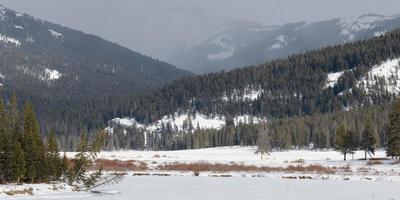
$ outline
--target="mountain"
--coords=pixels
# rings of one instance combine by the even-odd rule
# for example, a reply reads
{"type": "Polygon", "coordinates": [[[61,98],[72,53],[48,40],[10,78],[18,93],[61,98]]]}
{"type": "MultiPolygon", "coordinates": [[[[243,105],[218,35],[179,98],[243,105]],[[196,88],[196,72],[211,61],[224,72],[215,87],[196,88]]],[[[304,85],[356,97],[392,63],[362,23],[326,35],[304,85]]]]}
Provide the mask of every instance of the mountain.
{"type": "Polygon", "coordinates": [[[187,69],[199,74],[206,72],[213,72],[221,70],[227,70],[248,65],[253,65],[266,62],[278,58],[285,58],[290,55],[328,46],[370,38],[381,35],[400,27],[400,15],[390,16],[385,16],[372,14],[368,14],[357,18],[341,18],[324,21],[291,23],[279,26],[265,26],[249,21],[242,21],[205,41],[205,42],[181,54],[176,54],[169,61],[179,66],[183,66],[187,69]]]}
{"type": "MultiPolygon", "coordinates": [[[[157,149],[169,149],[192,148],[194,140],[197,147],[207,147],[223,145],[255,145],[257,129],[254,125],[267,120],[277,141],[281,141],[279,148],[295,145],[307,146],[311,142],[327,148],[334,144],[335,132],[339,125],[344,123],[360,132],[367,116],[373,115],[383,144],[385,140],[385,120],[390,109],[386,106],[400,93],[400,29],[373,38],[319,49],[258,65],[246,67],[225,72],[214,73],[177,80],[156,91],[131,97],[115,98],[103,100],[104,103],[121,111],[120,119],[113,119],[109,125],[112,141],[125,141],[123,146],[157,149]],[[140,145],[124,144],[128,141],[142,141],[140,145]],[[132,140],[132,138],[143,138],[143,140],[132,140]]],[[[103,118],[109,117],[108,112],[103,112],[103,118]]]]}
{"type": "Polygon", "coordinates": [[[39,118],[44,121],[48,120],[52,121],[72,119],[79,121],[79,114],[82,107],[88,104],[91,100],[112,95],[125,95],[137,93],[160,87],[178,78],[190,76],[189,72],[179,69],[171,65],[151,58],[95,36],[35,18],[31,16],[13,11],[0,6],[0,79],[3,95],[9,96],[15,91],[20,98],[20,104],[26,100],[31,101],[39,114],[39,118]],[[70,115],[72,109],[78,115],[70,115]]]}

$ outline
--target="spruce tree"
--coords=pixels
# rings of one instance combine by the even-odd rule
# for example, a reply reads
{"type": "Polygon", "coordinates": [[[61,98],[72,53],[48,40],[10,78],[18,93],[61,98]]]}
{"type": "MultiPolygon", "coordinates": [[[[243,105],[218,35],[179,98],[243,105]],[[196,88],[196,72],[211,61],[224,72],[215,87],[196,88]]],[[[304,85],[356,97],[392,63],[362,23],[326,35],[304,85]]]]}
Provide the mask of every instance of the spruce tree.
{"type": "Polygon", "coordinates": [[[26,165],[27,173],[26,175],[32,183],[36,181],[42,181],[47,179],[47,173],[45,159],[45,150],[43,142],[41,136],[38,121],[32,107],[30,103],[26,103],[24,110],[24,125],[23,129],[24,135],[24,150],[26,154],[26,165]]]}
{"type": "Polygon", "coordinates": [[[356,143],[354,139],[355,132],[351,130],[348,130],[345,125],[341,125],[337,131],[336,134],[336,150],[341,152],[344,156],[344,159],[346,162],[347,158],[347,154],[350,153],[350,154],[354,153],[354,150],[356,150],[356,143]]]}
{"type": "Polygon", "coordinates": [[[394,104],[391,112],[389,115],[388,140],[387,149],[387,156],[396,157],[397,159],[400,155],[400,99],[397,99],[394,104]]]}
{"type": "Polygon", "coordinates": [[[61,176],[62,172],[61,160],[56,136],[54,132],[52,132],[48,135],[46,145],[47,149],[46,154],[47,174],[48,174],[50,179],[52,180],[56,180],[61,176]]]}
{"type": "Polygon", "coordinates": [[[13,176],[16,180],[18,184],[19,183],[22,181],[20,180],[24,178],[26,172],[25,163],[25,158],[23,150],[19,142],[17,141],[14,142],[13,154],[12,167],[13,176]]]}
{"type": "Polygon", "coordinates": [[[378,135],[375,129],[372,118],[370,117],[368,117],[366,121],[364,129],[362,133],[361,144],[361,149],[365,150],[364,151],[365,159],[367,159],[367,155],[368,153],[371,157],[371,154],[375,155],[375,149],[378,142],[378,135]]]}

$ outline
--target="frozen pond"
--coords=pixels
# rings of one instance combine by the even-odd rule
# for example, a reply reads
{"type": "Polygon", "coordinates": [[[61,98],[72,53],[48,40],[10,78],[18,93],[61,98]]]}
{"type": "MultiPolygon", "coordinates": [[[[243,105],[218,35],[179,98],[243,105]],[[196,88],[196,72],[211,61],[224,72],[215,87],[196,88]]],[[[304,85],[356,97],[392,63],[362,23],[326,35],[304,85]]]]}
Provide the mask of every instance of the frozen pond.
{"type": "Polygon", "coordinates": [[[400,200],[400,182],[374,181],[347,181],[295,180],[285,180],[274,178],[244,178],[240,177],[224,178],[198,177],[136,177],[128,176],[121,184],[100,188],[104,191],[114,192],[119,191],[119,194],[98,195],[87,193],[68,193],[53,195],[47,195],[45,194],[27,197],[6,197],[5,199],[54,199],[95,200],[195,200],[244,200],[248,199],[273,200],[290,200],[297,199],[318,200],[322,199],[327,200],[400,200]]]}

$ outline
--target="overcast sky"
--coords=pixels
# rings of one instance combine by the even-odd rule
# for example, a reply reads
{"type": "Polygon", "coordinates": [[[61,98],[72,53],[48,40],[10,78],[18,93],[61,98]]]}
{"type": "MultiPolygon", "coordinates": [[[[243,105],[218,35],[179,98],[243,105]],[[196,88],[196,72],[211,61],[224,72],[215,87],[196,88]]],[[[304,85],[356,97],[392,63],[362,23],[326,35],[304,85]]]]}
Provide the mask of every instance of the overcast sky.
{"type": "Polygon", "coordinates": [[[156,57],[165,57],[164,53],[182,45],[198,42],[210,36],[219,30],[218,21],[224,19],[249,19],[267,25],[273,25],[301,21],[313,21],[348,16],[357,16],[368,13],[374,13],[388,15],[400,13],[400,0],[0,0],[0,4],[15,10],[40,18],[104,37],[109,40],[117,42],[134,50],[156,57]]]}

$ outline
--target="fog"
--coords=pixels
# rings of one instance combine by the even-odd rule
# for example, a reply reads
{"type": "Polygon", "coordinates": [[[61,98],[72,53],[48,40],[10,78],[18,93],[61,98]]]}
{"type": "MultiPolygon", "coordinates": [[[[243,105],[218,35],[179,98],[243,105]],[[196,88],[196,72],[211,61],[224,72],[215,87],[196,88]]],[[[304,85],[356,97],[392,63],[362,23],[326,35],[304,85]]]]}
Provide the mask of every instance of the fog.
{"type": "Polygon", "coordinates": [[[322,20],[346,16],[357,16],[368,13],[374,13],[388,15],[400,13],[400,0],[303,0],[299,1],[289,0],[67,0],[0,0],[0,4],[15,10],[32,15],[36,17],[101,36],[106,39],[118,43],[131,49],[160,59],[167,59],[171,52],[191,47],[202,42],[211,36],[223,30],[227,23],[240,19],[248,19],[266,25],[275,25],[289,22],[322,20]]]}

